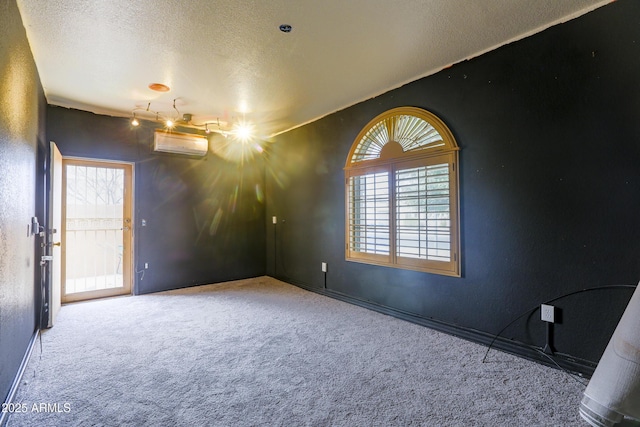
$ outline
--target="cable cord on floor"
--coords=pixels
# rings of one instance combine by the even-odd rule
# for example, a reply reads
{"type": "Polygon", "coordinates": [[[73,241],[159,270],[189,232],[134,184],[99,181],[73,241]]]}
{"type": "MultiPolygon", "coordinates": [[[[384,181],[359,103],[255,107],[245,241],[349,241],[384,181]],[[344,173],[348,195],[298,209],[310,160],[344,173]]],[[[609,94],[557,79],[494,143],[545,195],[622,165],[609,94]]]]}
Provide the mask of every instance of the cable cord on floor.
{"type": "MultiPolygon", "coordinates": [[[[496,340],[500,337],[505,330],[524,317],[529,315],[540,309],[540,304],[550,304],[557,301],[577,294],[599,290],[616,289],[636,289],[638,285],[609,285],[605,286],[602,286],[582,289],[565,294],[551,299],[537,305],[537,306],[526,311],[511,321],[496,334],[491,341],[481,362],[485,363],[487,357],[496,340]]],[[[544,355],[550,358],[552,357],[546,354],[544,355]]],[[[552,361],[557,364],[555,360],[552,361]]]]}
{"type": "Polygon", "coordinates": [[[586,387],[587,383],[584,382],[579,379],[571,372],[565,368],[558,364],[554,357],[544,352],[541,348],[537,347],[534,347],[535,350],[543,356],[550,360],[557,368],[561,370],[571,378],[577,382],[581,385],[586,387]]]}

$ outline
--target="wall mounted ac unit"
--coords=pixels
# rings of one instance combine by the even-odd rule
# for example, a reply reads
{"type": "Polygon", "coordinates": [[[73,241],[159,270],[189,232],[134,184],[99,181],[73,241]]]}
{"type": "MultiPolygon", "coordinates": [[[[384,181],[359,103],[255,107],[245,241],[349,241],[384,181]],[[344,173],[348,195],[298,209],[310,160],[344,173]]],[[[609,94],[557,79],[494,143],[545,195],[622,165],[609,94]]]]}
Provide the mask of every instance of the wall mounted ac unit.
{"type": "Polygon", "coordinates": [[[156,130],[154,136],[154,151],[159,152],[164,152],[197,156],[206,156],[208,149],[208,141],[206,137],[200,135],[175,132],[160,130],[156,130]]]}

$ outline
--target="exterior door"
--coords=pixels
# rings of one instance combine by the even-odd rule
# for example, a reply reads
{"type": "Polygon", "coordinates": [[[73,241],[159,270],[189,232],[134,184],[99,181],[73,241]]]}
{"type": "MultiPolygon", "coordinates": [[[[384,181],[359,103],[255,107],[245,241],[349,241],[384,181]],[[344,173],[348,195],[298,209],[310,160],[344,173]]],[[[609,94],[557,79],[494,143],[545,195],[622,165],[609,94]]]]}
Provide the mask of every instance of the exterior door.
{"type": "Polygon", "coordinates": [[[63,201],[62,278],[62,302],[70,302],[119,295],[130,294],[132,289],[132,164],[117,163],[78,159],[63,159],[63,201]]]}

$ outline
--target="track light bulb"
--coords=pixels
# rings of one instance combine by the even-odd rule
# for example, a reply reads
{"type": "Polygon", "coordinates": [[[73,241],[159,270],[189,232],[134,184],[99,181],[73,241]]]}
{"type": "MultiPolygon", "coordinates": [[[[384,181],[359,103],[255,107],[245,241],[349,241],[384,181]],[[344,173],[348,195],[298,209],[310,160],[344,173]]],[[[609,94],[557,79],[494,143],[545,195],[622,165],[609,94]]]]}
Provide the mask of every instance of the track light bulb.
{"type": "Polygon", "coordinates": [[[244,143],[248,142],[249,140],[253,138],[253,126],[250,124],[245,122],[236,123],[233,127],[233,134],[235,138],[244,143]]]}
{"type": "Polygon", "coordinates": [[[172,120],[168,119],[165,123],[167,128],[172,128],[174,126],[174,122],[172,120]]]}
{"type": "Polygon", "coordinates": [[[131,125],[135,127],[139,126],[140,123],[139,122],[135,116],[134,117],[131,121],[131,125]]]}

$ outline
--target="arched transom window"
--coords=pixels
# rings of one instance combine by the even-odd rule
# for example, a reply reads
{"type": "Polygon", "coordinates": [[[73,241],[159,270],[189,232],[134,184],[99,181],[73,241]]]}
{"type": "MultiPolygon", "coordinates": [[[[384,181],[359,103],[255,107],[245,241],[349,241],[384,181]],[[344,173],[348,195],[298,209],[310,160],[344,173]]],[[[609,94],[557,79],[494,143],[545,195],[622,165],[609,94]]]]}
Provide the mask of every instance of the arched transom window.
{"type": "Polygon", "coordinates": [[[458,193],[458,146],[451,132],[441,120],[428,111],[411,107],[400,107],[388,111],[378,116],[363,128],[353,143],[345,164],[346,228],[346,260],[456,276],[460,276],[458,193]]]}

